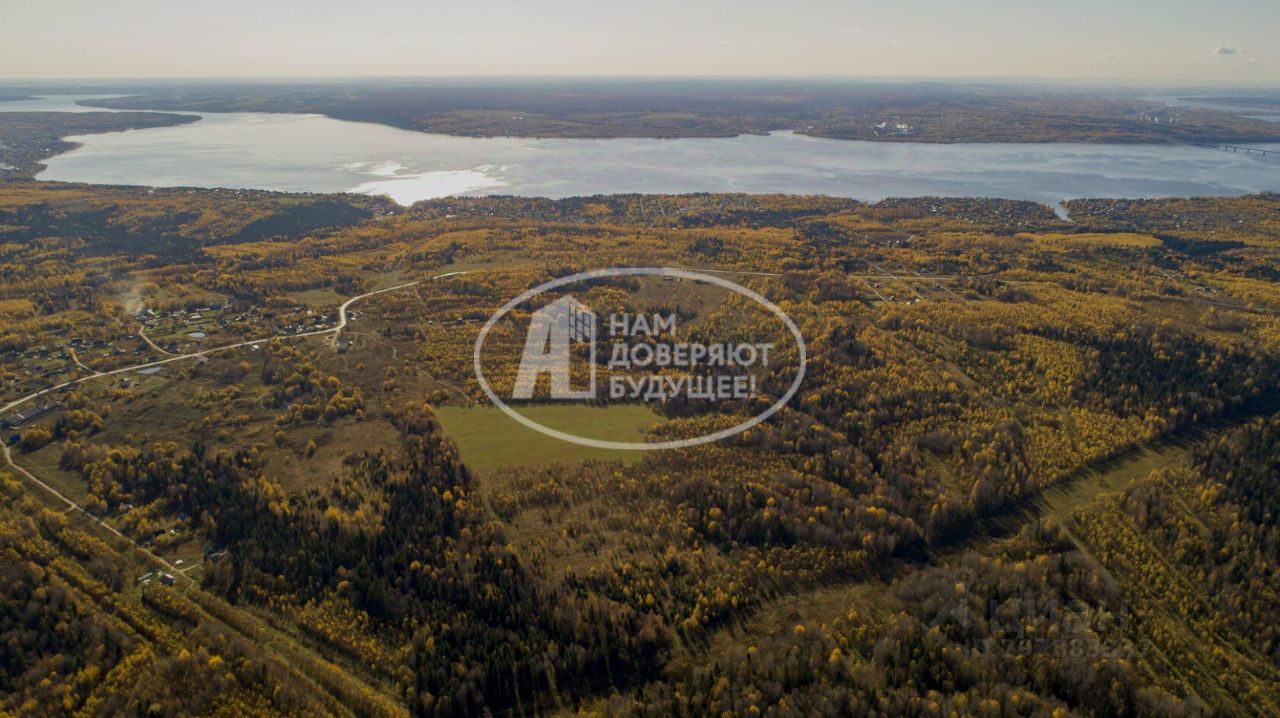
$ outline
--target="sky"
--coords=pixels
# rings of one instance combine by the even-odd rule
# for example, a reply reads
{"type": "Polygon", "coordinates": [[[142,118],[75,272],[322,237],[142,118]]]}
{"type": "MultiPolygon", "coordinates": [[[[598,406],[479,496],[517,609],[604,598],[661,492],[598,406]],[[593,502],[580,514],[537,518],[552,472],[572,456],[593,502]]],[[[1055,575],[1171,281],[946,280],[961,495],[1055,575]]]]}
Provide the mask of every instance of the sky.
{"type": "Polygon", "coordinates": [[[825,77],[1052,78],[1100,81],[1280,86],[1280,50],[1273,34],[1280,25],[1280,3],[1275,0],[1166,0],[1162,2],[1131,0],[877,0],[636,0],[483,0],[470,2],[423,0],[255,0],[0,0],[0,79],[86,78],[451,76],[470,75],[821,76],[825,77]]]}

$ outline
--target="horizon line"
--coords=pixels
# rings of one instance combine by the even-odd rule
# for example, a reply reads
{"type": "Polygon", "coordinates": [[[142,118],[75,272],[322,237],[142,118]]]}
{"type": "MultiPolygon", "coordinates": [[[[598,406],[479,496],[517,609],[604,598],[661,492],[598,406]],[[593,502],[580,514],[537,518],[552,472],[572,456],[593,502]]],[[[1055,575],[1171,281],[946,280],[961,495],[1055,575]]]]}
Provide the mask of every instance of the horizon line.
{"type": "Polygon", "coordinates": [[[811,74],[550,74],[453,73],[449,74],[273,75],[114,76],[0,77],[0,85],[40,84],[176,83],[185,82],[210,83],[294,83],[400,81],[653,81],[680,82],[715,81],[802,81],[890,84],[973,84],[1028,85],[1039,84],[1108,87],[1179,87],[1192,88],[1280,90],[1280,81],[1244,83],[1164,78],[1106,78],[1070,76],[898,75],[811,74]]]}

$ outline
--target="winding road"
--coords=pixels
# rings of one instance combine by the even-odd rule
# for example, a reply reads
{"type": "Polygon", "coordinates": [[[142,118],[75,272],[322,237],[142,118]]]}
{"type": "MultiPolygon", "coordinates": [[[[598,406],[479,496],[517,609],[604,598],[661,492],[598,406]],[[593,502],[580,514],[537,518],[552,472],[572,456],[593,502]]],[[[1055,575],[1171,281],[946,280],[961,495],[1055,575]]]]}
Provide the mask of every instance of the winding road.
{"type": "MultiPolygon", "coordinates": [[[[467,272],[459,271],[432,276],[427,280],[419,280],[365,293],[348,299],[339,308],[339,321],[335,326],[320,330],[256,339],[185,354],[175,355],[165,359],[96,373],[41,390],[12,401],[0,408],[0,414],[5,413],[27,402],[52,392],[92,379],[152,367],[263,342],[273,338],[299,338],[333,333],[337,336],[348,324],[348,308],[356,302],[375,295],[407,288],[429,281],[460,275],[467,272]]],[[[124,534],[15,462],[8,445],[0,443],[0,450],[6,464],[18,473],[67,505],[66,511],[77,511],[115,536],[121,538],[137,549],[144,552],[171,573],[190,579],[185,572],[200,564],[196,564],[181,569],[124,534]]]]}
{"type": "Polygon", "coordinates": [[[337,324],[328,328],[291,334],[274,335],[184,354],[176,354],[160,360],[99,372],[67,381],[32,393],[9,402],[0,407],[0,414],[4,414],[26,403],[48,394],[97,378],[150,368],[224,351],[262,343],[273,338],[291,339],[328,334],[339,334],[348,324],[348,308],[354,303],[375,295],[411,287],[427,281],[440,279],[467,273],[462,271],[443,274],[365,293],[349,299],[338,307],[339,319],[337,324]]]}

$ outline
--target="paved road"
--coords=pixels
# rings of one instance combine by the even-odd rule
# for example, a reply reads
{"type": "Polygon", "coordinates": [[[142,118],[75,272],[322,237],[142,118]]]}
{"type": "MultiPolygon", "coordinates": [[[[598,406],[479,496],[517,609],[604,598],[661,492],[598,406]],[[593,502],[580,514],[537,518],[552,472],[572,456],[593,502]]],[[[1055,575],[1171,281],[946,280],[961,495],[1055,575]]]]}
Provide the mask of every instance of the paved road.
{"type": "MultiPolygon", "coordinates": [[[[21,405],[53,392],[76,385],[87,380],[154,367],[260,343],[276,338],[292,339],[341,332],[348,323],[348,308],[354,303],[371,296],[417,285],[428,280],[418,280],[374,291],[350,298],[339,307],[339,321],[337,325],[324,329],[260,338],[184,354],[170,356],[164,359],[95,373],[40,390],[9,402],[0,407],[0,415],[6,414],[21,405]]],[[[437,275],[430,278],[432,280],[465,274],[460,271],[437,275]]]]}
{"type": "MultiPolygon", "coordinates": [[[[22,476],[39,486],[68,506],[67,511],[78,511],[106,530],[144,552],[174,575],[186,576],[185,571],[194,568],[197,564],[180,569],[122,533],[21,466],[14,462],[8,445],[0,444],[0,450],[6,463],[22,476]]],[[[18,406],[48,393],[94,378],[132,371],[197,357],[220,351],[242,347],[266,341],[272,337],[264,339],[251,340],[186,354],[173,356],[163,360],[100,372],[51,387],[12,401],[0,408],[0,413],[5,413],[18,406]]],[[[374,295],[401,289],[419,284],[427,280],[415,281],[366,293],[349,299],[339,307],[339,323],[331,328],[288,335],[276,335],[281,338],[295,338],[340,332],[348,323],[347,310],[353,303],[374,295]]],[[[459,275],[466,272],[452,272],[431,277],[432,280],[459,275]]]]}
{"type": "Polygon", "coordinates": [[[780,273],[773,273],[754,271],[732,270],[724,270],[697,268],[675,267],[675,269],[679,269],[685,271],[714,274],[724,274],[745,275],[775,277],[782,276],[780,273]]]}

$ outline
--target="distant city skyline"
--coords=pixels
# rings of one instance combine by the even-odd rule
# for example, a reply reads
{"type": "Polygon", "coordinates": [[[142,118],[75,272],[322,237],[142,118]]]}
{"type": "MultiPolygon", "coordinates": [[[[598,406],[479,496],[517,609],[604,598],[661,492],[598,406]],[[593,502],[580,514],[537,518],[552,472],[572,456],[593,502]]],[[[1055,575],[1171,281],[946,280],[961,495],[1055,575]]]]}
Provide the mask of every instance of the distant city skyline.
{"type": "Polygon", "coordinates": [[[1215,4],[1192,1],[1082,0],[1049,8],[1012,0],[857,2],[795,0],[785,3],[756,0],[652,1],[621,6],[583,0],[549,0],[534,3],[505,0],[465,4],[393,0],[254,3],[246,0],[176,3],[153,0],[6,0],[0,14],[8,31],[0,48],[0,79],[276,78],[390,76],[532,75],[581,76],[811,76],[869,78],[1038,79],[1246,86],[1280,84],[1280,63],[1272,36],[1280,21],[1280,4],[1270,0],[1236,0],[1215,4]]]}

